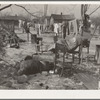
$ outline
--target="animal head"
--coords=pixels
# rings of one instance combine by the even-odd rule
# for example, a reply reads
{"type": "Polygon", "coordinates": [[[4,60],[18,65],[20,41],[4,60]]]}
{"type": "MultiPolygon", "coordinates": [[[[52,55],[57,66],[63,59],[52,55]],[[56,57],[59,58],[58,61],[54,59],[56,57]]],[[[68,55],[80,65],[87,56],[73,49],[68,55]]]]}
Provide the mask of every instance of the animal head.
{"type": "Polygon", "coordinates": [[[31,60],[33,57],[29,55],[28,55],[23,59],[26,60],[31,60]]]}

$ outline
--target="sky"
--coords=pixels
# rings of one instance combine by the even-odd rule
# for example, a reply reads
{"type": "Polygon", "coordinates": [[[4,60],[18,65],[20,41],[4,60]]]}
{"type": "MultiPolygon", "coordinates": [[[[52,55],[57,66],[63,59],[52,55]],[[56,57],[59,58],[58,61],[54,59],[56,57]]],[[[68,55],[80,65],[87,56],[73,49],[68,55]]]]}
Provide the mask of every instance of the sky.
{"type": "MultiPolygon", "coordinates": [[[[47,15],[50,16],[52,14],[61,14],[62,11],[62,14],[74,14],[76,18],[80,18],[81,16],[81,5],[79,4],[48,4],[48,6],[47,15]]],[[[5,13],[6,14],[14,15],[18,15],[23,14],[21,15],[26,15],[30,16],[25,10],[21,8],[16,6],[13,4],[12,6],[6,9],[1,11],[0,14],[1,15],[5,13]]],[[[42,4],[20,4],[25,7],[28,11],[37,15],[43,14],[44,10],[44,5],[42,4]],[[35,13],[38,12],[40,13],[35,13]]],[[[90,6],[87,12],[89,14],[96,9],[99,5],[94,4],[96,5],[91,4],[93,5],[90,5],[90,6]]],[[[93,16],[98,16],[100,13],[100,7],[96,12],[91,15],[93,16]]],[[[4,4],[0,5],[0,9],[1,8],[5,6],[7,5],[2,5],[4,4]]]]}

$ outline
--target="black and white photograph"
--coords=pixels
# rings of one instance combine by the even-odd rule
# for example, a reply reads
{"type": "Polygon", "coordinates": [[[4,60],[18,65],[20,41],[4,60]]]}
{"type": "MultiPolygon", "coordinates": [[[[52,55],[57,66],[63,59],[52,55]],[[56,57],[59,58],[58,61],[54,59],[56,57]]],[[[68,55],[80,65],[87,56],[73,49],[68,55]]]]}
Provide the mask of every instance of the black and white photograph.
{"type": "Polygon", "coordinates": [[[53,3],[51,4],[42,2],[42,4],[38,3],[39,4],[33,3],[10,3],[6,4],[1,3],[0,6],[0,90],[100,90],[100,3],[96,4],[83,3],[77,4],[79,3],[67,4],[66,3],[60,4],[53,3]]]}

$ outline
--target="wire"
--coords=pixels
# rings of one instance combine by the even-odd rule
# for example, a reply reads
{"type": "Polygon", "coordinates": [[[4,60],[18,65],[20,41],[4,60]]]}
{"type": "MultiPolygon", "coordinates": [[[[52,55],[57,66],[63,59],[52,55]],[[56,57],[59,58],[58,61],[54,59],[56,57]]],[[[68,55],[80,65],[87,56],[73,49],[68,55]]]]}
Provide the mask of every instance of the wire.
{"type": "Polygon", "coordinates": [[[100,5],[99,7],[94,10],[94,11],[89,14],[90,15],[91,15],[100,8],[100,5]]]}
{"type": "Polygon", "coordinates": [[[1,8],[0,9],[1,12],[3,10],[10,7],[11,6],[13,5],[11,4],[8,5],[1,8]]]}

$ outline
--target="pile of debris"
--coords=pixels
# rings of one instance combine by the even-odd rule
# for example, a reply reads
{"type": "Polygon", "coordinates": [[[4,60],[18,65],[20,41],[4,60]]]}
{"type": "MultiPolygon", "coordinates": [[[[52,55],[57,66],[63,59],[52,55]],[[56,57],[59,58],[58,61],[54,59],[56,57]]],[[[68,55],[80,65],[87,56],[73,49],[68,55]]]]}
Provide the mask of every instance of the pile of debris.
{"type": "MultiPolygon", "coordinates": [[[[49,59],[49,62],[44,55],[44,57],[41,55],[33,55],[31,56],[29,55],[27,56],[19,62],[18,62],[14,65],[12,65],[4,61],[0,61],[0,89],[44,89],[64,89],[62,90],[71,89],[69,90],[76,89],[90,89],[92,85],[88,88],[87,87],[89,86],[88,83],[85,83],[85,79],[87,80],[88,78],[83,79],[85,78],[83,77],[90,77],[92,80],[92,76],[87,73],[87,75],[85,69],[87,69],[88,68],[84,65],[79,66],[81,65],[65,65],[67,66],[64,70],[63,77],[60,77],[58,71],[56,74],[50,73],[53,72],[54,64],[51,60],[51,63],[49,59]],[[85,73],[84,75],[82,74],[85,73]]],[[[92,81],[95,83],[96,86],[98,84],[94,82],[96,80],[92,81]]],[[[94,72],[96,71],[95,69],[94,72]]]]}

